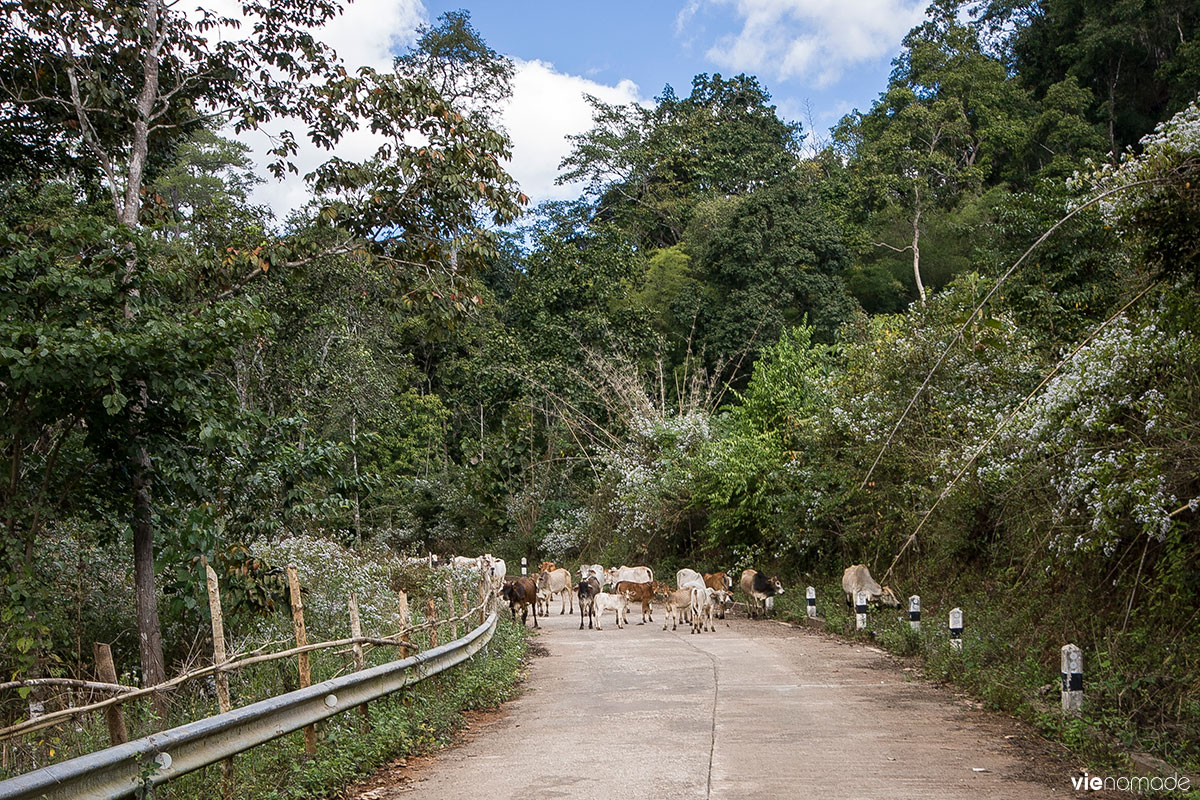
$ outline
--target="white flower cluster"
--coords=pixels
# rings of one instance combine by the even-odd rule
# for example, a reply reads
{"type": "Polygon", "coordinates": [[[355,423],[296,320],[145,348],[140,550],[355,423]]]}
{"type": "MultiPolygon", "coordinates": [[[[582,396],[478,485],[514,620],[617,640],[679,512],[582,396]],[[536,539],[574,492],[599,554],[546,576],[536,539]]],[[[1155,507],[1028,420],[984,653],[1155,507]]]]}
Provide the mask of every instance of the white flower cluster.
{"type": "Polygon", "coordinates": [[[1195,363],[1200,356],[1194,336],[1161,330],[1156,311],[1143,321],[1119,320],[1078,353],[1014,421],[1007,436],[1008,453],[980,467],[981,477],[1004,482],[1033,469],[1045,471],[1059,504],[1058,520],[1070,528],[1050,544],[1058,552],[1097,550],[1111,555],[1121,533],[1131,527],[1162,540],[1171,526],[1170,512],[1179,501],[1168,489],[1169,466],[1163,456],[1164,439],[1173,428],[1170,392],[1174,365],[1195,363]]]}
{"type": "Polygon", "coordinates": [[[585,508],[572,508],[563,512],[550,522],[542,540],[542,549],[545,554],[558,558],[562,558],[580,548],[589,525],[589,514],[585,508]]]}

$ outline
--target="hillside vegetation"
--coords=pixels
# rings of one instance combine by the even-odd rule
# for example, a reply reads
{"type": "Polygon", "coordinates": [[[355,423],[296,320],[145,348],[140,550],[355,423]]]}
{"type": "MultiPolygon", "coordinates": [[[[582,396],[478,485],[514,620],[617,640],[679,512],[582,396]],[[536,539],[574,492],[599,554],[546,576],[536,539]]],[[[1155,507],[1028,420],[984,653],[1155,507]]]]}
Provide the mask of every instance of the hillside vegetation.
{"type": "MultiPolygon", "coordinates": [[[[0,675],[90,677],[90,641],[113,641],[117,663],[151,684],[185,664],[208,633],[201,555],[222,572],[235,637],[283,613],[284,543],[301,536],[366,552],[496,554],[507,558],[767,570],[833,597],[842,568],[862,561],[904,595],[920,593],[930,619],[961,605],[972,635],[965,673],[931,662],[1000,707],[1030,715],[1074,745],[1102,740],[1155,751],[1185,769],[1200,769],[1200,341],[1200,5],[1182,0],[1105,6],[1073,0],[936,2],[909,35],[877,100],[824,133],[781,118],[757,77],[700,74],[685,91],[666,86],[651,108],[593,102],[595,127],[576,137],[560,177],[587,185],[580,199],[532,209],[503,166],[512,146],[496,120],[514,70],[458,12],[427,28],[389,73],[352,73],[305,31],[337,12],[333,1],[258,9],[266,25],[222,43],[157,0],[112,12],[49,0],[34,7],[4,0],[0,74],[7,98],[0,121],[0,514],[0,675]],[[248,201],[254,166],[228,129],[254,130],[280,115],[296,119],[295,134],[330,147],[357,128],[375,128],[388,143],[362,164],[333,158],[311,176],[311,202],[284,222],[248,201]],[[1081,723],[1050,714],[1038,689],[1057,680],[1060,645],[1084,647],[1089,697],[1081,723]]],[[[28,697],[0,694],[0,724],[24,718],[28,697]]],[[[283,136],[270,169],[284,174],[295,149],[283,136]]]]}

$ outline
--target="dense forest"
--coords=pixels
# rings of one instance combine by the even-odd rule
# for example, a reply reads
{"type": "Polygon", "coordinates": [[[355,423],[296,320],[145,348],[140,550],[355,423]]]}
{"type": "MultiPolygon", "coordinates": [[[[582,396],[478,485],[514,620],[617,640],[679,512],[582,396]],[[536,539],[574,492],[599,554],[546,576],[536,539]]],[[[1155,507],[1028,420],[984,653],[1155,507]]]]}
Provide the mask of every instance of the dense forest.
{"type": "Polygon", "coordinates": [[[594,126],[574,139],[559,180],[587,186],[578,200],[532,208],[504,167],[512,145],[498,121],[514,71],[462,12],[442,16],[386,72],[349,70],[320,40],[320,25],[339,12],[335,0],[246,5],[256,21],[234,38],[218,16],[187,16],[157,0],[121,6],[48,0],[1,0],[0,104],[0,676],[87,675],[90,641],[113,641],[146,684],[171,674],[207,626],[202,557],[223,573],[232,625],[286,608],[278,541],[332,542],[358,551],[458,554],[777,571],[789,585],[820,582],[861,561],[902,591],[971,608],[991,631],[972,653],[979,691],[998,706],[1020,710],[1030,687],[1057,678],[1058,646],[1073,639],[1094,659],[1093,724],[1119,741],[1200,766],[1200,339],[1200,7],[1188,0],[1106,4],[1082,0],[938,0],[908,36],[877,101],[821,132],[781,118],[757,77],[702,74],[645,106],[593,103],[594,126]],[[303,137],[331,150],[310,178],[311,202],[284,221],[248,199],[259,178],[238,135],[283,120],[293,131],[275,135],[270,172],[287,174],[303,137]],[[366,129],[384,141],[374,157],[357,164],[335,157],[342,138],[366,129]]]}

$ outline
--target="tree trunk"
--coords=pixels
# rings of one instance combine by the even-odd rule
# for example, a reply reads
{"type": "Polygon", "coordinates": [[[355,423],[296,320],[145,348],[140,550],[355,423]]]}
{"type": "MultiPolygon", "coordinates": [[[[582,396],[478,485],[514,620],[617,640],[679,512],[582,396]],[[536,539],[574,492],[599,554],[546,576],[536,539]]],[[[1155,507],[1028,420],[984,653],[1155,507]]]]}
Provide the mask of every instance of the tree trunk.
{"type": "MultiPolygon", "coordinates": [[[[130,461],[132,478],[134,570],[136,613],[139,635],[139,652],[142,669],[143,687],[162,683],[165,679],[165,666],[157,601],[154,550],[154,533],[151,509],[151,465],[149,456],[142,442],[136,441],[130,461]]],[[[155,712],[164,720],[169,706],[163,693],[155,693],[152,697],[155,712]]]]}
{"type": "Polygon", "coordinates": [[[921,215],[922,211],[919,187],[914,186],[915,205],[912,226],[912,239],[913,269],[915,282],[921,304],[926,305],[926,294],[920,271],[920,251],[919,247],[921,215]]]}

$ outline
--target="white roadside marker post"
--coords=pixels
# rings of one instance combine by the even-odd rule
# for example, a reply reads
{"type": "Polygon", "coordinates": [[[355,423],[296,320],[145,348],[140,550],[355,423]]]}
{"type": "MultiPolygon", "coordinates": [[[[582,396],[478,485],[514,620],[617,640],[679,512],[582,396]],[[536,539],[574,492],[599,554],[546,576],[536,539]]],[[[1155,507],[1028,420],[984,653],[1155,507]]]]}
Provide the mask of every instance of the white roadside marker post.
{"type": "Polygon", "coordinates": [[[527,560],[524,556],[521,560],[521,573],[523,577],[527,575],[527,560]]]}
{"type": "Polygon", "coordinates": [[[961,608],[955,608],[950,611],[949,618],[950,642],[952,649],[958,650],[962,650],[963,613],[961,608]]]}
{"type": "Polygon", "coordinates": [[[1062,689],[1061,700],[1063,713],[1075,713],[1081,709],[1083,698],[1083,682],[1082,653],[1081,648],[1073,644],[1066,644],[1061,649],[1061,669],[1062,689]]]}
{"type": "Polygon", "coordinates": [[[808,618],[817,619],[816,598],[815,588],[809,585],[806,590],[807,614],[808,618]]]}
{"type": "Polygon", "coordinates": [[[856,624],[856,630],[864,630],[867,625],[867,594],[863,591],[858,591],[855,598],[856,624]]]}
{"type": "Polygon", "coordinates": [[[920,596],[914,595],[909,598],[909,618],[910,626],[913,631],[920,631],[921,609],[920,596]]]}

